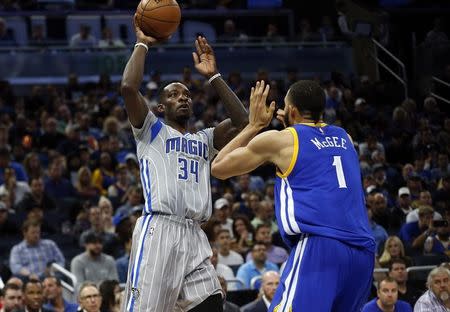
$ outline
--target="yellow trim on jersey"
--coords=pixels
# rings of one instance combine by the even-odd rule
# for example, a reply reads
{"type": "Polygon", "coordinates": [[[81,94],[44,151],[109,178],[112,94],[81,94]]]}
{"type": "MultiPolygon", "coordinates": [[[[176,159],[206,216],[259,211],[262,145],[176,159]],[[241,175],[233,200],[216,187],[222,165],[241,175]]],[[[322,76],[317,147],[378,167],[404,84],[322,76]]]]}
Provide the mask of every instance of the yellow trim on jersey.
{"type": "Polygon", "coordinates": [[[282,173],[278,171],[277,172],[276,174],[281,178],[287,178],[292,171],[294,167],[298,156],[299,146],[298,136],[296,131],[294,128],[290,127],[286,129],[288,129],[292,134],[294,139],[294,149],[290,164],[288,168],[285,173],[282,173]]]}
{"type": "Polygon", "coordinates": [[[323,127],[327,126],[327,124],[323,122],[319,123],[300,123],[298,124],[304,125],[316,127],[323,127]]]}

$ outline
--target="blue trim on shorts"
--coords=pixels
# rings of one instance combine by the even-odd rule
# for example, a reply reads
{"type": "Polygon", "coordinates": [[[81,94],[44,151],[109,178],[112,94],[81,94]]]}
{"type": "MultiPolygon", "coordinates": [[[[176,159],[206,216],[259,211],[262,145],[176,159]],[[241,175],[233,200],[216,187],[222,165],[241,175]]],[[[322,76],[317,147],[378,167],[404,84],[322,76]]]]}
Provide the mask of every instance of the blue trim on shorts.
{"type": "MultiPolygon", "coordinates": [[[[139,267],[140,267],[143,255],[145,239],[147,234],[148,229],[153,217],[153,214],[149,215],[145,215],[143,221],[142,226],[143,228],[148,218],[150,217],[150,219],[145,229],[142,229],[145,231],[143,235],[143,238],[141,244],[141,248],[139,256],[138,254],[137,273],[136,278],[134,278],[134,267],[135,263],[133,263],[133,265],[131,275],[131,289],[132,289],[137,285],[137,284],[139,277],[139,267]]],[[[133,294],[132,290],[131,290],[131,304],[129,312],[133,312],[134,309],[135,297],[133,294]]]]}

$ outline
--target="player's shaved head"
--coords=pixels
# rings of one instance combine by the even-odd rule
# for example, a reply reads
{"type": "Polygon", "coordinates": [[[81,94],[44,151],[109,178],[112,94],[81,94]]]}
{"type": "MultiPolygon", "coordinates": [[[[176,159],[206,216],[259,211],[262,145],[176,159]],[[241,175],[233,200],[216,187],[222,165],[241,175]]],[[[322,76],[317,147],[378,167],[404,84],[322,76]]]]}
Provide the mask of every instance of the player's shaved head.
{"type": "Polygon", "coordinates": [[[164,104],[168,93],[173,88],[178,87],[176,86],[181,87],[187,90],[189,90],[187,87],[187,86],[180,82],[177,81],[173,82],[167,83],[161,86],[158,93],[159,95],[158,99],[159,103],[160,103],[164,104]]]}

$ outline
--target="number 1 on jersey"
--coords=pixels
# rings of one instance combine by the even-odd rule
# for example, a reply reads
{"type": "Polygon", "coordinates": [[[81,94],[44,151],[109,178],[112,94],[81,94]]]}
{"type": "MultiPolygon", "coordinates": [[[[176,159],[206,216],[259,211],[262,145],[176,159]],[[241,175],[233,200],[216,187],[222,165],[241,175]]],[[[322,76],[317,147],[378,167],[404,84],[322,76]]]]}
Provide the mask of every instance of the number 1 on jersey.
{"type": "Polygon", "coordinates": [[[337,179],[338,179],[339,188],[347,188],[346,182],[344,174],[343,169],[341,158],[341,156],[334,156],[334,160],[332,165],[335,166],[336,170],[337,179]]]}

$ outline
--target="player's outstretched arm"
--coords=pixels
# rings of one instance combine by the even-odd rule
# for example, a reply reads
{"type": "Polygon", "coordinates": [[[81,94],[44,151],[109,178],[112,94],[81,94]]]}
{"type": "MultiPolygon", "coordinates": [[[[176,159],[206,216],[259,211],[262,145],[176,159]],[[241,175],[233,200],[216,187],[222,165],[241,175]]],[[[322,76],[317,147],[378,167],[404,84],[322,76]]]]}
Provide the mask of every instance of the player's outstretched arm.
{"type": "Polygon", "coordinates": [[[214,78],[210,82],[211,84],[218,94],[224,105],[230,118],[223,121],[214,129],[214,147],[219,150],[223,148],[234,136],[248,124],[248,115],[244,106],[240,100],[218,73],[215,56],[213,50],[204,37],[198,37],[195,42],[196,52],[193,52],[193,57],[195,66],[199,73],[208,79],[214,78]]]}
{"type": "Polygon", "coordinates": [[[137,128],[141,128],[148,113],[148,109],[145,103],[145,101],[142,95],[139,91],[143,78],[146,55],[149,47],[155,44],[157,40],[144,34],[138,26],[134,22],[137,40],[137,43],[133,52],[125,68],[122,79],[121,86],[121,93],[124,99],[129,119],[132,125],[137,128]]]}
{"type": "Polygon", "coordinates": [[[266,162],[271,162],[279,165],[283,149],[289,145],[290,136],[284,131],[268,131],[257,135],[259,131],[268,126],[272,119],[275,108],[275,102],[272,102],[268,108],[265,104],[270,87],[263,82],[257,82],[255,87],[251,89],[250,104],[249,124],[233,139],[222,149],[212,163],[212,175],[220,179],[224,179],[249,172],[255,169],[266,162]]]}

